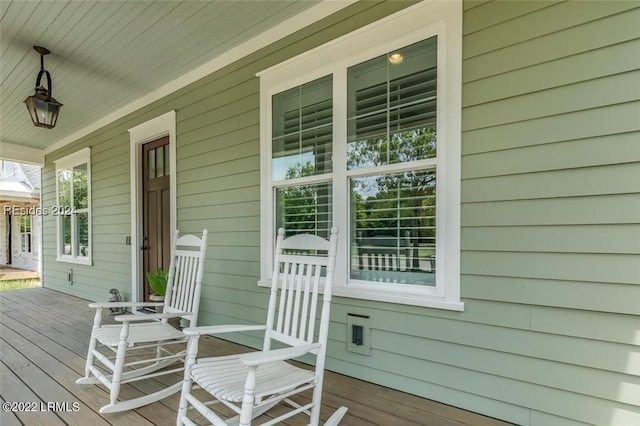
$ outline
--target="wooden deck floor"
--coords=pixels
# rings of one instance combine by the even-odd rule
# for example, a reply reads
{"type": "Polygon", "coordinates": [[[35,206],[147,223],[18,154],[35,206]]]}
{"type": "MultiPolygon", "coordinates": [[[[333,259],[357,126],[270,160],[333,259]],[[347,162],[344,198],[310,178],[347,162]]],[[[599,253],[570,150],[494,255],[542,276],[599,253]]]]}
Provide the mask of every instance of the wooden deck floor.
{"type": "MultiPolygon", "coordinates": [[[[83,371],[94,310],[87,308],[88,301],[43,288],[0,292],[0,402],[32,402],[36,412],[1,413],[0,422],[3,426],[24,425],[133,425],[174,425],[179,394],[129,412],[101,415],[98,408],[107,403],[108,395],[105,387],[94,385],[76,385],[75,381],[83,371]],[[69,403],[65,406],[46,409],[48,402],[69,403]]],[[[325,420],[338,406],[345,405],[350,409],[340,425],[346,426],[389,425],[506,425],[506,423],[448,406],[331,372],[326,372],[322,416],[325,420]]],[[[201,343],[200,350],[212,354],[224,354],[247,348],[207,336],[201,343]]],[[[129,398],[145,394],[161,387],[161,382],[144,381],[124,386],[120,395],[129,398]]]]}

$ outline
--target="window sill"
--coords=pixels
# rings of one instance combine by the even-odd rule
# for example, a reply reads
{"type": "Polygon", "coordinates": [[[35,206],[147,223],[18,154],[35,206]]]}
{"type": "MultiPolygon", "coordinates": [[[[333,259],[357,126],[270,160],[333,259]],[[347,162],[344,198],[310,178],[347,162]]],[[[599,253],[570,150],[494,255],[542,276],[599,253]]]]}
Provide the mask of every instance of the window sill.
{"type": "Polygon", "coordinates": [[[56,259],[57,262],[66,263],[77,264],[89,266],[92,266],[92,261],[89,257],[89,259],[74,258],[70,257],[58,256],[56,259]]]}
{"type": "MultiPolygon", "coordinates": [[[[464,302],[458,301],[448,301],[441,297],[426,294],[423,292],[402,292],[384,290],[370,286],[362,286],[358,288],[343,286],[334,286],[333,293],[334,296],[350,298],[400,304],[424,307],[457,311],[464,311],[464,302]]],[[[258,280],[258,286],[263,287],[271,287],[271,279],[268,280],[258,280]]],[[[319,292],[323,292],[322,284],[319,292]]]]}

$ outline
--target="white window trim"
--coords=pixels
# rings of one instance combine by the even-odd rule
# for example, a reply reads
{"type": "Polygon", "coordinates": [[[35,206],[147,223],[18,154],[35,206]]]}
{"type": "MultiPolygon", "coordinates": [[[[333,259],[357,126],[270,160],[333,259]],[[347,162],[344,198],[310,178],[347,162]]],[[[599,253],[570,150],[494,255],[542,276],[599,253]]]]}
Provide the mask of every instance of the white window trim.
{"type": "MultiPolygon", "coordinates": [[[[368,282],[349,280],[346,261],[337,262],[334,280],[334,294],[339,296],[462,311],[465,305],[460,299],[460,195],[461,161],[461,80],[462,58],[462,1],[426,1],[410,7],[259,73],[261,90],[261,211],[268,213],[261,216],[261,278],[259,285],[268,285],[272,266],[275,225],[274,189],[271,183],[271,100],[273,95],[333,73],[334,120],[333,124],[334,140],[344,139],[346,134],[347,68],[391,51],[434,36],[438,35],[438,139],[446,142],[438,145],[437,171],[436,256],[436,287],[385,284],[385,288],[368,282]]],[[[348,252],[348,196],[345,178],[355,173],[346,169],[346,151],[341,149],[333,149],[333,224],[340,229],[338,252],[340,258],[345,258],[348,252]],[[344,205],[339,207],[340,199],[344,205]]]]}
{"type": "MultiPolygon", "coordinates": [[[[90,248],[88,257],[79,257],[71,255],[65,255],[61,253],[60,219],[56,216],[56,250],[57,256],[56,261],[61,262],[85,265],[92,265],[93,246],[92,243],[92,196],[91,187],[92,183],[91,172],[91,155],[90,148],[88,147],[54,161],[56,170],[55,174],[56,188],[56,203],[59,207],[58,199],[59,195],[59,188],[58,171],[65,169],[71,170],[76,166],[85,163],[87,164],[87,170],[88,218],[88,244],[90,248]]],[[[74,238],[72,237],[72,246],[74,243],[74,238]]]]}
{"type": "Polygon", "coordinates": [[[169,137],[170,159],[169,163],[170,197],[170,219],[171,239],[173,239],[173,230],[177,229],[177,204],[176,149],[176,112],[173,110],[129,129],[130,143],[130,172],[131,216],[131,296],[134,302],[142,300],[140,277],[143,266],[142,253],[139,248],[142,243],[140,239],[142,235],[142,214],[141,210],[142,202],[141,160],[142,156],[142,145],[165,136],[169,137]]]}

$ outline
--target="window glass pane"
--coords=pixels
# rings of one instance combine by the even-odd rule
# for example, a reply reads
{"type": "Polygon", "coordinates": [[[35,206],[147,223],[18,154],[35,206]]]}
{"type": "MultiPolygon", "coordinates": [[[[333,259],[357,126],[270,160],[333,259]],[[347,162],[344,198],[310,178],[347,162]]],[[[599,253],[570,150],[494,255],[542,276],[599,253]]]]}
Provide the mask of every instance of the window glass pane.
{"type": "Polygon", "coordinates": [[[71,170],[58,170],[58,206],[71,206],[71,170]]]}
{"type": "Polygon", "coordinates": [[[73,167],[73,193],[74,207],[77,209],[83,209],[88,207],[88,197],[87,174],[87,163],[73,167]]]}
{"type": "Polygon", "coordinates": [[[20,232],[22,233],[31,231],[31,216],[26,215],[22,215],[21,217],[20,215],[20,232]]]}
{"type": "Polygon", "coordinates": [[[332,221],[332,190],[330,182],[316,184],[302,185],[276,189],[276,228],[284,227],[287,236],[303,233],[311,233],[325,238],[329,238],[332,221]]]}
{"type": "Polygon", "coordinates": [[[64,255],[71,255],[71,215],[60,216],[60,222],[61,248],[60,252],[64,255]]]}
{"type": "Polygon", "coordinates": [[[349,68],[348,73],[348,139],[347,143],[348,169],[354,169],[419,160],[436,156],[437,45],[437,37],[433,37],[349,68]]]}
{"type": "Polygon", "coordinates": [[[29,235],[27,234],[22,234],[21,237],[21,251],[24,252],[29,252],[28,247],[28,239],[29,235]]]}
{"type": "Polygon", "coordinates": [[[89,250],[89,244],[88,237],[89,233],[88,222],[88,212],[83,212],[75,215],[76,221],[76,235],[77,237],[76,254],[77,257],[87,257],[90,255],[89,250]]]}
{"type": "Polygon", "coordinates": [[[273,97],[272,126],[272,180],[277,181],[298,177],[328,173],[332,171],[331,159],[332,155],[332,113],[332,77],[328,76],[278,94],[273,97]]]}
{"type": "Polygon", "coordinates": [[[435,170],[419,170],[355,178],[351,180],[351,264],[350,275],[352,279],[422,285],[435,285],[435,235],[436,179],[435,170]]]}

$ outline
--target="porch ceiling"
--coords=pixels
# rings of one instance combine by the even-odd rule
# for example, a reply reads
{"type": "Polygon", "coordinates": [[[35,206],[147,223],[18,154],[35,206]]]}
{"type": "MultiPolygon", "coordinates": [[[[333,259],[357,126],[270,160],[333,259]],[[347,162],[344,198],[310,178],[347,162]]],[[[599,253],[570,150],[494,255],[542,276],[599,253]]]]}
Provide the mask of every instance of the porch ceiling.
{"type": "Polygon", "coordinates": [[[302,12],[317,5],[320,1],[152,1],[90,2],[2,0],[0,4],[0,80],[1,102],[0,129],[1,157],[9,158],[8,152],[22,152],[29,153],[48,152],[73,136],[80,135],[88,126],[157,91],[164,86],[302,12]],[[53,96],[63,104],[57,126],[51,130],[39,128],[32,125],[22,100],[33,93],[39,65],[39,55],[32,49],[33,45],[42,45],[53,52],[45,58],[45,67],[51,74],[53,82],[53,96]]]}

